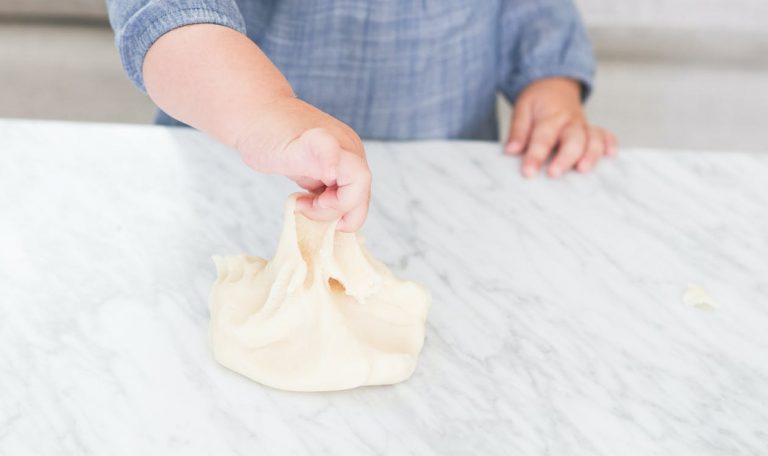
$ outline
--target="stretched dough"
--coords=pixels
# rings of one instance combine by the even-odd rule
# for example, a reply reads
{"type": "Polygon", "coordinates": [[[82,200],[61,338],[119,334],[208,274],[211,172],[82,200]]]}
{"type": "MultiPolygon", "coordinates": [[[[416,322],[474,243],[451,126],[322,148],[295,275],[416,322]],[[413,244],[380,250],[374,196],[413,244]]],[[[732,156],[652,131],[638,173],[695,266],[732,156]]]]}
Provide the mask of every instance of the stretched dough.
{"type": "Polygon", "coordinates": [[[365,385],[393,384],[407,379],[414,370],[424,339],[426,317],[431,298],[427,289],[412,282],[397,279],[386,266],[369,255],[360,236],[355,233],[336,232],[334,223],[316,222],[294,213],[295,194],[286,203],[284,225],[275,257],[270,261],[243,255],[213,257],[219,274],[210,295],[210,338],[215,358],[223,365],[256,381],[275,388],[298,391],[326,391],[347,389],[365,385]]]}

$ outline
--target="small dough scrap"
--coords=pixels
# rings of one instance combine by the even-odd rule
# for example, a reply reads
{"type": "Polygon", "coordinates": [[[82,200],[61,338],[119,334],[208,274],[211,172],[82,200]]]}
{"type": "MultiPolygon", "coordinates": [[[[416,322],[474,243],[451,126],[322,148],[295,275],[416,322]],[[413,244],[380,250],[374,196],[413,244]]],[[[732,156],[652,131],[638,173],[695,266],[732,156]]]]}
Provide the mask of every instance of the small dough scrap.
{"type": "Polygon", "coordinates": [[[683,302],[688,305],[694,307],[705,310],[715,310],[719,308],[719,305],[705,289],[699,285],[694,284],[690,284],[685,292],[683,296],[683,302]]]}
{"type": "Polygon", "coordinates": [[[349,389],[364,385],[379,385],[399,383],[412,375],[424,341],[426,317],[431,300],[430,292],[420,285],[396,278],[385,265],[371,257],[358,233],[336,232],[336,222],[316,222],[294,212],[296,195],[292,195],[286,204],[284,226],[275,256],[271,261],[243,255],[213,257],[219,274],[210,295],[210,340],[216,360],[226,367],[258,382],[279,389],[297,391],[328,391],[349,389]]]}

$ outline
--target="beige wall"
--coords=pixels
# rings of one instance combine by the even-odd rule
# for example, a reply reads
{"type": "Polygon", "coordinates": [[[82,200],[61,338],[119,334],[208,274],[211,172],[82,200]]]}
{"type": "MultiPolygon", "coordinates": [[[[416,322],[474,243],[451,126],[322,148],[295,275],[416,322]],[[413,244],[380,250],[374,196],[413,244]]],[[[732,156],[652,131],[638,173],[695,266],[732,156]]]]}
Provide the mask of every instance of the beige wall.
{"type": "Polygon", "coordinates": [[[576,0],[586,21],[592,27],[652,27],[697,29],[702,28],[713,29],[735,29],[744,31],[751,30],[764,31],[768,21],[768,1],[764,0],[576,0]]]}
{"type": "MultiPolygon", "coordinates": [[[[575,0],[582,8],[600,60],[596,90],[587,107],[593,120],[616,131],[625,145],[698,148],[768,150],[768,129],[764,129],[764,113],[768,111],[768,92],[764,89],[768,76],[768,4],[768,0],[575,0]]],[[[0,0],[0,117],[14,117],[119,122],[151,122],[153,109],[151,102],[130,84],[120,67],[111,32],[105,23],[105,0],[0,0]],[[46,19],[36,23],[34,17],[46,19]],[[24,19],[14,23],[13,17],[24,19]]],[[[502,113],[508,118],[510,109],[503,106],[502,113]]]]}
{"type": "Polygon", "coordinates": [[[106,16],[106,0],[0,0],[0,16],[8,17],[11,16],[56,17],[72,18],[101,19],[103,20],[106,16]]]}
{"type": "MultiPolygon", "coordinates": [[[[768,23],[768,0],[575,0],[589,25],[597,27],[624,27],[628,26],[651,27],[718,28],[762,30],[768,23]]],[[[105,18],[106,13],[105,0],[0,0],[0,16],[15,15],[61,17],[105,18]]]]}

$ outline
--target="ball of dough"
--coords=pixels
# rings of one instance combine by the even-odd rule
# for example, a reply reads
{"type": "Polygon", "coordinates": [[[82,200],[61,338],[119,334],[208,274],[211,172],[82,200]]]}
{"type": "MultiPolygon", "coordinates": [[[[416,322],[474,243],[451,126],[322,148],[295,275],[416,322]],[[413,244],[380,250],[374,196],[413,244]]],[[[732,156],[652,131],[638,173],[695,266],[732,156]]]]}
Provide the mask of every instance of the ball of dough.
{"type": "Polygon", "coordinates": [[[358,233],[336,232],[334,222],[316,222],[294,213],[296,194],[286,204],[284,225],[275,257],[270,261],[243,255],[213,257],[219,274],[210,295],[210,338],[215,358],[223,365],[260,383],[279,389],[298,391],[326,391],[347,389],[365,385],[393,384],[407,379],[413,372],[424,341],[425,322],[431,299],[429,291],[418,284],[396,278],[385,265],[371,257],[358,233]]]}

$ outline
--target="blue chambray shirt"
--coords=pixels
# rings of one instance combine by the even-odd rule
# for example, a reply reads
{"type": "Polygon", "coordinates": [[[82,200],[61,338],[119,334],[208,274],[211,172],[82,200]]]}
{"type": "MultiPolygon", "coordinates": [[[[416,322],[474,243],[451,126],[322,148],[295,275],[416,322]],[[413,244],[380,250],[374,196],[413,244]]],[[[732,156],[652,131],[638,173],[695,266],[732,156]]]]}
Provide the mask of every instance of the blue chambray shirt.
{"type": "MultiPolygon", "coordinates": [[[[196,23],[211,23],[229,27],[247,35],[266,53],[287,78],[297,96],[350,125],[363,138],[396,140],[438,138],[497,139],[495,99],[498,90],[513,103],[520,91],[532,81],[549,76],[565,76],[581,81],[585,98],[589,92],[595,66],[592,50],[577,10],[571,0],[411,0],[366,1],[362,0],[107,0],[111,24],[116,34],[116,44],[128,76],[143,91],[142,66],[146,52],[156,39],[173,28],[196,23]]],[[[169,125],[181,125],[160,111],[156,122],[169,125]]]]}

